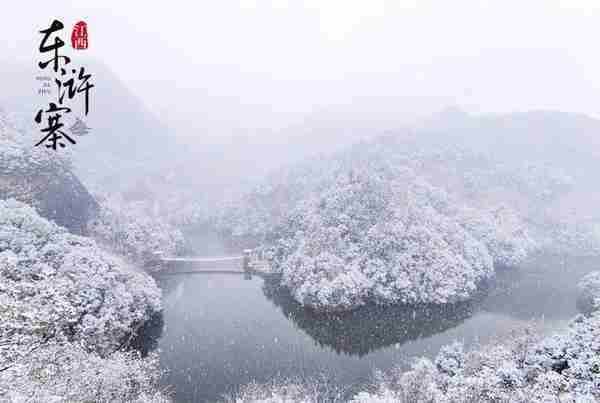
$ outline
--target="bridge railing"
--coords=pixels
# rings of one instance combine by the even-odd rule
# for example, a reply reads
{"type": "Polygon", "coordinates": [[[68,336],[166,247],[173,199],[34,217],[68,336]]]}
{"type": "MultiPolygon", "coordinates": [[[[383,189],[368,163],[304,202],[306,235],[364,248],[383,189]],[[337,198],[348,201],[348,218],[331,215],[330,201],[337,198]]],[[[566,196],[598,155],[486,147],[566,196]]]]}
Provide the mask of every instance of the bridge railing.
{"type": "MultiPolygon", "coordinates": [[[[221,266],[227,262],[233,263],[240,262],[239,268],[240,272],[254,272],[258,271],[265,272],[270,271],[268,262],[262,258],[262,251],[253,249],[244,249],[242,256],[208,257],[191,257],[167,256],[161,251],[157,251],[153,253],[152,261],[151,265],[158,271],[162,269],[167,264],[173,262],[182,262],[197,263],[206,265],[214,264],[209,268],[215,270],[216,267],[221,266]]],[[[227,270],[231,271],[231,267],[227,267],[227,270]]],[[[225,269],[225,267],[221,267],[217,269],[225,269]]],[[[203,270],[209,270],[207,267],[203,270]]]]}

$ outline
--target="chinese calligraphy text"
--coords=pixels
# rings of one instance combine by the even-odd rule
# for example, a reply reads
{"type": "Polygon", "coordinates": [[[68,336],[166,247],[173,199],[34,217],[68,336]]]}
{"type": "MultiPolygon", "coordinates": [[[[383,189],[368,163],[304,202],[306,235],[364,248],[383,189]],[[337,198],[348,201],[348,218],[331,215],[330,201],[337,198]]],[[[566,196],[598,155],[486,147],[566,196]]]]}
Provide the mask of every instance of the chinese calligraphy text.
{"type": "MultiPolygon", "coordinates": [[[[90,110],[90,90],[96,86],[90,81],[92,75],[86,72],[84,67],[73,68],[69,66],[72,58],[60,53],[66,43],[58,36],[65,26],[61,21],[54,20],[48,28],[39,31],[43,36],[39,46],[39,52],[48,56],[38,63],[38,67],[42,70],[53,70],[53,81],[57,90],[56,101],[49,103],[47,108],[40,108],[36,114],[34,120],[38,125],[44,125],[40,130],[44,136],[35,146],[43,145],[56,151],[59,146],[64,147],[68,144],[76,144],[74,138],[66,133],[63,118],[67,119],[73,107],[69,102],[79,95],[83,98],[83,113],[86,117],[90,110]]],[[[87,25],[81,21],[76,24],[71,37],[73,47],[77,49],[84,49],[88,47],[87,34],[87,25]]],[[[86,127],[86,134],[89,130],[82,119],[77,116],[75,124],[68,126],[73,134],[81,135],[80,127],[86,127]]],[[[39,92],[41,94],[50,94],[49,83],[44,82],[45,91],[39,92]]]]}

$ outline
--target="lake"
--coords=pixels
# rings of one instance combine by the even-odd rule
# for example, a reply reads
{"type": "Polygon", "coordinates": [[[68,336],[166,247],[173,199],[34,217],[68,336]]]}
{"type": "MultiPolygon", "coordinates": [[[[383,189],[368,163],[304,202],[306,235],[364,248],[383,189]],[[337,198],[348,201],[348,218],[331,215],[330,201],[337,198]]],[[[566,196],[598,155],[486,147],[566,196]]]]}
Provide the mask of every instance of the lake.
{"type": "MultiPolygon", "coordinates": [[[[271,279],[254,276],[248,278],[240,274],[197,273],[158,276],[157,280],[163,291],[164,311],[154,330],[154,343],[159,348],[161,365],[167,372],[162,378],[163,385],[173,391],[176,402],[204,402],[221,400],[223,395],[235,392],[240,386],[252,382],[265,383],[275,379],[325,379],[347,388],[349,394],[371,383],[374,370],[388,370],[396,366],[408,366],[418,356],[434,357],[442,346],[458,340],[469,346],[479,343],[487,343],[533,324],[542,331],[551,331],[565,326],[568,320],[576,314],[576,285],[579,278],[600,266],[598,259],[571,258],[552,256],[536,256],[517,269],[501,270],[487,289],[471,301],[444,308],[426,307],[366,307],[350,313],[332,315],[316,314],[301,307],[271,279]]],[[[202,251],[210,256],[216,252],[210,248],[202,251]]]]}

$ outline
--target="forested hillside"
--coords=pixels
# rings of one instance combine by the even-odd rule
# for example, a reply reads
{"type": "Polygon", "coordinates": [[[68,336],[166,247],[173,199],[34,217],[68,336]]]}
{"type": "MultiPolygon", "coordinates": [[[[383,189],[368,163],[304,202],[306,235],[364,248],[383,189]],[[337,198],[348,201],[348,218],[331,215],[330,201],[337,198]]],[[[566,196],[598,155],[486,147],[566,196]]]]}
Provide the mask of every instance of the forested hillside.
{"type": "MultiPolygon", "coordinates": [[[[576,161],[591,161],[595,155],[593,149],[582,157],[584,149],[567,150],[558,158],[543,158],[538,152],[525,159],[527,141],[515,142],[522,130],[505,129],[507,141],[497,147],[491,146],[502,131],[498,127],[486,140],[472,139],[488,135],[483,124],[476,130],[463,124],[449,132],[429,128],[391,134],[360,143],[336,154],[316,157],[273,174],[239,199],[234,199],[214,222],[225,236],[251,246],[260,246],[267,251],[273,264],[282,275],[282,282],[302,304],[322,309],[346,309],[367,303],[448,303],[470,298],[480,282],[493,274],[495,266],[516,266],[534,250],[595,254],[600,250],[597,221],[585,215],[577,220],[564,213],[568,198],[590,189],[589,173],[581,170],[576,161]]],[[[538,122],[531,130],[545,126],[538,122]]]]}

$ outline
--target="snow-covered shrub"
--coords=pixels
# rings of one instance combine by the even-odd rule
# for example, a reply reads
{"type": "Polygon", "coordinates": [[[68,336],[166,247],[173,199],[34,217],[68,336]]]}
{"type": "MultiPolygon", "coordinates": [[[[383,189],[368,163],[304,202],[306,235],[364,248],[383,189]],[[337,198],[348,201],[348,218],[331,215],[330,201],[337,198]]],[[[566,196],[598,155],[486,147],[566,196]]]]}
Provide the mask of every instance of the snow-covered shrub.
{"type": "Polygon", "coordinates": [[[50,344],[33,351],[9,369],[0,373],[0,401],[40,403],[83,403],[100,402],[123,403],[169,403],[170,399],[159,387],[159,369],[158,356],[154,353],[142,359],[137,353],[118,351],[104,357],[89,351],[78,343],[50,344]]]}
{"type": "Polygon", "coordinates": [[[437,386],[437,380],[438,374],[433,363],[429,360],[425,359],[419,359],[413,365],[411,371],[406,372],[394,371],[388,376],[383,375],[376,385],[374,391],[367,392],[367,391],[360,392],[350,401],[354,403],[429,403],[438,402],[443,401],[443,395],[441,390],[437,386]]]}
{"type": "Polygon", "coordinates": [[[324,378],[317,378],[308,380],[282,379],[275,379],[267,384],[262,384],[252,383],[242,386],[238,392],[225,397],[225,403],[341,403],[345,401],[344,396],[344,389],[331,383],[332,382],[324,378]]]}
{"type": "Polygon", "coordinates": [[[464,365],[464,353],[462,344],[455,342],[455,343],[442,347],[435,361],[436,368],[443,374],[452,376],[458,373],[464,365]]]}
{"type": "Polygon", "coordinates": [[[600,310],[600,271],[590,273],[582,278],[578,285],[579,290],[578,303],[579,309],[583,312],[587,313],[600,310]]]}
{"type": "Polygon", "coordinates": [[[152,259],[154,252],[160,251],[167,255],[174,255],[183,245],[183,235],[180,231],[163,220],[159,214],[155,214],[152,206],[141,201],[133,202],[126,202],[118,194],[110,197],[98,197],[100,204],[100,211],[97,217],[88,223],[88,227],[91,236],[106,244],[118,254],[123,255],[136,262],[145,263],[152,259]]]}
{"type": "Polygon", "coordinates": [[[160,310],[160,292],[153,279],[142,273],[128,268],[120,261],[104,252],[90,239],[70,234],[60,227],[42,218],[30,207],[15,201],[0,201],[0,315],[2,322],[0,329],[0,367],[16,362],[33,348],[37,348],[50,340],[84,341],[89,349],[102,353],[110,352],[119,346],[123,338],[131,332],[133,326],[149,318],[152,312],[160,310]]]}
{"type": "Polygon", "coordinates": [[[155,358],[140,360],[136,354],[117,351],[136,325],[150,318],[151,314],[161,309],[160,291],[151,277],[127,267],[124,263],[102,251],[93,240],[70,234],[64,229],[40,217],[33,208],[14,200],[0,201],[0,401],[19,402],[115,402],[162,403],[167,401],[157,388],[157,366],[155,358]]]}
{"type": "Polygon", "coordinates": [[[420,359],[408,372],[394,371],[384,382],[380,382],[376,391],[358,393],[352,403],[425,402],[469,403],[474,402],[547,402],[562,401],[593,402],[600,398],[600,314],[588,318],[581,316],[574,319],[567,331],[543,338],[529,334],[519,336],[502,344],[483,347],[477,350],[464,352],[460,344],[455,344],[442,349],[434,363],[427,359],[420,359]]]}

